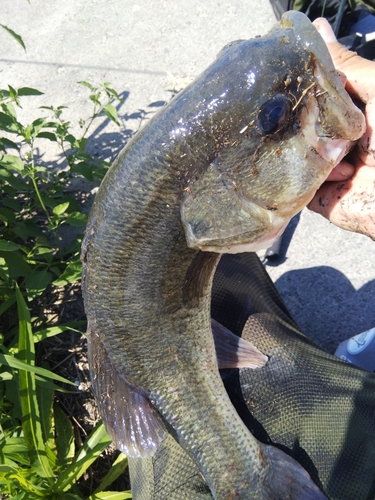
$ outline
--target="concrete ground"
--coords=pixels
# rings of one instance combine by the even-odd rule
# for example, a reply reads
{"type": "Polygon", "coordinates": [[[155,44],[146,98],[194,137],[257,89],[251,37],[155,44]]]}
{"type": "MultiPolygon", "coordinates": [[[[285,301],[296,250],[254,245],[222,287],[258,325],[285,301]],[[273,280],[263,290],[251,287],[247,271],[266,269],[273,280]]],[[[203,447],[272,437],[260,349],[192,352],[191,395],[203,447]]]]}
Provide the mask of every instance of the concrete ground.
{"type": "MultiPolygon", "coordinates": [[[[170,99],[173,89],[178,90],[210,64],[219,50],[232,40],[264,34],[275,21],[270,4],[256,0],[188,0],[66,0],[59,2],[43,0],[1,0],[0,23],[8,26],[22,36],[27,48],[26,53],[4,30],[0,31],[1,53],[0,57],[1,87],[34,87],[44,92],[43,96],[23,100],[23,109],[19,114],[20,120],[26,123],[44,114],[38,107],[42,105],[66,105],[65,119],[73,122],[78,132],[78,119],[89,117],[90,111],[87,89],[76,82],[83,80],[96,84],[107,81],[121,94],[125,103],[118,107],[121,129],[104,119],[96,121],[90,141],[89,149],[100,157],[113,158],[132,133],[166,101],[170,99]]],[[[375,288],[374,243],[365,237],[338,229],[319,216],[305,210],[288,228],[282,249],[282,256],[278,264],[266,266],[292,313],[304,332],[332,351],[343,339],[375,326],[375,288]]],[[[48,150],[40,153],[45,161],[55,161],[54,152],[48,150]]]]}

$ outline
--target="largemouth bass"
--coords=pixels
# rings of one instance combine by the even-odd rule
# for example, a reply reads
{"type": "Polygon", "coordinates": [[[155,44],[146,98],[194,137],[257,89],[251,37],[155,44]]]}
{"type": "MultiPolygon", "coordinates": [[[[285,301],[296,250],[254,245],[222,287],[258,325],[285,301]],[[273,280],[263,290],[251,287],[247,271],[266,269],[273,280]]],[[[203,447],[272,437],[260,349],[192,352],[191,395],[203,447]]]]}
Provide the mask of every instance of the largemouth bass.
{"type": "MultiPolygon", "coordinates": [[[[214,63],[154,117],[127,145],[108,172],[97,194],[90,216],[82,251],[84,296],[88,322],[88,345],[93,384],[107,430],[119,448],[131,456],[150,456],[160,446],[168,430],[197,464],[206,481],[214,499],[321,499],[325,498],[303,468],[286,454],[274,447],[262,444],[253,437],[231,404],[220,377],[210,322],[210,306],[212,278],[221,253],[252,250],[268,246],[283,230],[290,219],[310,201],[318,187],[364,131],[364,118],[346,93],[334,69],[324,43],[315,29],[302,13],[287,13],[268,35],[253,40],[236,42],[223,49],[214,63]]],[[[260,353],[259,366],[266,361],[260,353]]]]}

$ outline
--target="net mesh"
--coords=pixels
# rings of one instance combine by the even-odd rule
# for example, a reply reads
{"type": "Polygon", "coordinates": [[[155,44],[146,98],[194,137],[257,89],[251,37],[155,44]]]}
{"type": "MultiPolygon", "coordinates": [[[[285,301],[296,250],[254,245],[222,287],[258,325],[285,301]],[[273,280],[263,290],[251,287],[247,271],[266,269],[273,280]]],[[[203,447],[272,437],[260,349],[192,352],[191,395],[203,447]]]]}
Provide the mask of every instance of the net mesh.
{"type": "MultiPolygon", "coordinates": [[[[328,354],[301,333],[286,308],[274,285],[255,254],[248,254],[222,256],[214,280],[212,298],[212,316],[235,333],[250,341],[270,359],[262,369],[226,369],[221,372],[226,389],[238,413],[249,429],[261,442],[277,446],[299,462],[331,500],[369,500],[375,498],[375,375],[353,367],[328,354]]],[[[134,500],[207,500],[212,498],[204,479],[195,463],[169,434],[154,457],[146,459],[129,459],[129,465],[134,500]]]]}

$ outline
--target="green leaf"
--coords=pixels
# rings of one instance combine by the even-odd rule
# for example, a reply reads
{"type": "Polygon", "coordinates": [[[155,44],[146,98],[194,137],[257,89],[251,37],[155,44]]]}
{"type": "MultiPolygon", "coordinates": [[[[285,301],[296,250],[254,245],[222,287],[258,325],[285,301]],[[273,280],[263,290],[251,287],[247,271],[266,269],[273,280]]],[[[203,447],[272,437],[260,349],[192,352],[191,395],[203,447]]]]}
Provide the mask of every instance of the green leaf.
{"type": "Polygon", "coordinates": [[[32,300],[43,293],[52,280],[52,274],[46,270],[34,270],[27,276],[25,282],[27,293],[28,300],[32,300]]]}
{"type": "Polygon", "coordinates": [[[28,87],[23,87],[18,89],[18,95],[21,96],[36,96],[43,95],[44,93],[36,89],[28,87]]]}
{"type": "Polygon", "coordinates": [[[18,171],[19,173],[24,172],[25,168],[24,163],[19,156],[17,156],[9,154],[5,154],[0,157],[0,164],[7,168],[18,171]]]}
{"type": "Polygon", "coordinates": [[[10,278],[9,267],[6,262],[6,260],[2,257],[0,257],[0,277],[3,281],[7,283],[8,282],[10,278]]]}
{"type": "Polygon", "coordinates": [[[114,122],[119,126],[120,126],[120,123],[118,119],[118,116],[116,108],[111,104],[107,104],[103,109],[103,111],[110,120],[114,122]]]}
{"type": "Polygon", "coordinates": [[[100,95],[99,93],[97,94],[93,94],[89,96],[89,98],[93,103],[99,107],[101,106],[101,103],[99,99],[100,95]]]}
{"type": "Polygon", "coordinates": [[[57,140],[57,138],[55,134],[54,133],[45,131],[46,132],[41,132],[38,134],[38,138],[44,138],[49,140],[53,142],[56,142],[57,140]]]}
{"type": "MultiPolygon", "coordinates": [[[[27,448],[26,444],[23,438],[24,437],[8,437],[5,442],[3,450],[4,454],[5,455],[9,455],[9,457],[13,454],[17,454],[21,455],[26,456],[28,451],[27,448]]],[[[25,460],[24,463],[25,463],[29,462],[25,460]]]]}
{"type": "Polygon", "coordinates": [[[54,384],[44,383],[39,384],[37,381],[36,388],[36,393],[39,406],[40,416],[40,420],[42,431],[43,441],[46,447],[47,455],[54,468],[57,466],[56,446],[55,442],[53,413],[52,409],[55,391],[54,384]]]}
{"type": "Polygon", "coordinates": [[[53,256],[54,250],[52,249],[53,248],[40,246],[41,247],[34,247],[33,257],[35,258],[39,258],[40,257],[47,262],[50,263],[53,261],[53,256]]]}
{"type": "MultiPolygon", "coordinates": [[[[16,298],[15,294],[5,300],[0,306],[0,316],[5,312],[16,302],[16,298]]],[[[1,360],[0,363],[1,365],[1,360]]]]}
{"type": "Polygon", "coordinates": [[[51,379],[67,384],[75,386],[76,384],[72,382],[67,379],[55,374],[49,370],[40,367],[36,367],[28,364],[10,355],[6,354],[0,354],[0,365],[2,364],[16,369],[21,370],[29,371],[44,378],[51,379]]]}
{"type": "Polygon", "coordinates": [[[29,310],[27,306],[23,296],[17,285],[16,290],[16,294],[17,306],[19,321],[19,332],[18,351],[19,355],[18,359],[30,365],[34,366],[34,357],[35,353],[34,344],[32,336],[31,322],[29,310]]]}
{"type": "Polygon", "coordinates": [[[84,161],[82,161],[77,164],[73,165],[72,168],[73,172],[75,172],[81,175],[90,181],[93,181],[94,179],[93,173],[93,169],[91,165],[84,161]]]}
{"type": "Polygon", "coordinates": [[[19,203],[14,199],[7,198],[9,199],[7,199],[2,200],[2,201],[4,205],[10,208],[15,212],[21,211],[20,210],[21,208],[19,203]]]}
{"type": "Polygon", "coordinates": [[[54,285],[59,286],[64,286],[68,284],[72,283],[81,279],[82,265],[79,260],[70,263],[65,270],[58,279],[53,282],[54,285]]]}
{"type": "Polygon", "coordinates": [[[45,387],[46,389],[50,389],[54,391],[55,392],[60,392],[64,394],[77,395],[76,389],[70,390],[64,388],[50,381],[43,378],[38,375],[36,375],[37,386],[45,387]]]}
{"type": "Polygon", "coordinates": [[[22,130],[22,125],[11,116],[3,112],[0,112],[0,129],[12,133],[19,133],[20,130],[22,130]]]}
{"type": "Polygon", "coordinates": [[[0,464],[0,473],[9,473],[11,472],[16,473],[17,471],[17,469],[18,468],[7,465],[4,465],[0,464]]]}
{"type": "Polygon", "coordinates": [[[0,464],[0,473],[4,473],[2,474],[9,472],[17,472],[17,471],[16,467],[12,467],[9,465],[4,465],[0,464]]]}
{"type": "MultiPolygon", "coordinates": [[[[29,452],[31,463],[39,474],[43,477],[48,478],[51,484],[54,476],[50,463],[47,457],[43,439],[40,417],[40,411],[36,395],[36,385],[35,374],[27,370],[19,370],[19,378],[20,396],[22,412],[22,425],[25,441],[29,452]]],[[[18,287],[16,291],[18,315],[19,319],[19,337],[18,346],[19,360],[33,367],[35,362],[35,352],[29,311],[22,295],[18,287]]]]}
{"type": "Polygon", "coordinates": [[[11,241],[3,240],[0,239],[0,251],[11,252],[18,250],[20,247],[19,245],[11,241]]]}
{"type": "Polygon", "coordinates": [[[10,34],[23,48],[26,52],[26,48],[21,36],[14,32],[13,30],[6,26],[2,24],[0,24],[0,26],[10,34]]]}
{"type": "Polygon", "coordinates": [[[37,384],[36,388],[37,390],[37,398],[39,406],[43,439],[43,442],[49,445],[50,449],[54,447],[54,435],[52,421],[52,409],[54,397],[54,390],[53,386],[49,386],[43,383],[41,384],[37,384]]]}
{"type": "Polygon", "coordinates": [[[53,209],[53,213],[58,216],[63,214],[67,210],[69,206],[69,202],[65,202],[65,203],[60,204],[54,207],[53,209]]]}
{"type": "Polygon", "coordinates": [[[53,111],[55,110],[54,106],[49,106],[43,105],[38,108],[40,109],[44,109],[48,110],[53,111]]]}
{"type": "Polygon", "coordinates": [[[95,494],[89,496],[87,500],[122,500],[133,499],[132,494],[130,490],[129,491],[119,492],[113,491],[109,491],[98,493],[93,493],[95,494]]]}
{"type": "Polygon", "coordinates": [[[22,180],[18,178],[17,177],[14,173],[8,170],[0,168],[0,180],[4,181],[15,189],[21,192],[24,192],[27,188],[27,184],[22,180]]]}
{"type": "Polygon", "coordinates": [[[31,143],[30,142],[32,135],[32,125],[30,124],[28,125],[22,129],[22,134],[24,138],[27,143],[31,143]]]}
{"type": "Polygon", "coordinates": [[[17,91],[10,85],[8,85],[9,93],[10,98],[14,100],[17,100],[17,91]]]}
{"type": "Polygon", "coordinates": [[[45,127],[46,123],[46,119],[44,118],[38,118],[24,128],[23,133],[26,142],[30,142],[31,139],[35,139],[39,134],[41,130],[45,127]]]}
{"type": "Polygon", "coordinates": [[[107,93],[108,97],[113,99],[114,98],[123,103],[124,101],[118,94],[116,90],[110,87],[109,88],[109,83],[104,83],[106,84],[103,84],[105,92],[107,93]]]}
{"type": "Polygon", "coordinates": [[[68,330],[73,331],[77,333],[81,333],[80,330],[76,329],[73,325],[77,325],[77,323],[82,324],[85,322],[76,322],[72,324],[63,325],[59,325],[53,326],[34,332],[34,342],[36,343],[46,338],[52,337],[61,333],[68,330]]]}
{"type": "Polygon", "coordinates": [[[23,239],[25,241],[30,237],[38,237],[36,238],[41,239],[43,238],[43,234],[40,229],[35,222],[30,220],[25,220],[27,221],[21,222],[19,221],[17,225],[13,229],[16,235],[23,239]]]}
{"type": "Polygon", "coordinates": [[[31,270],[30,266],[27,263],[24,258],[19,252],[11,251],[3,251],[5,252],[0,251],[0,257],[4,258],[9,269],[9,278],[16,278],[30,274],[31,270]]]}
{"type": "Polygon", "coordinates": [[[36,166],[34,167],[35,171],[40,173],[40,172],[44,173],[48,172],[48,168],[43,166],[36,166]]]}
{"type": "Polygon", "coordinates": [[[99,486],[95,491],[95,495],[96,494],[104,490],[112,484],[119,476],[123,474],[126,469],[128,465],[128,460],[126,456],[121,452],[108,472],[102,480],[99,486]]]}
{"type": "MultiPolygon", "coordinates": [[[[14,224],[16,221],[16,219],[14,211],[7,208],[0,208],[0,220],[1,220],[6,223],[10,224],[14,224]]],[[[0,240],[0,247],[1,249],[2,240],[0,240]]]]}
{"type": "Polygon", "coordinates": [[[59,476],[54,486],[54,490],[60,492],[69,490],[102,452],[111,442],[111,440],[106,432],[103,424],[100,421],[86,440],[74,459],[71,465],[66,468],[59,476]]]}
{"type": "Polygon", "coordinates": [[[17,119],[17,117],[15,109],[12,102],[1,103],[1,107],[6,114],[10,116],[15,120],[17,119]]]}
{"type": "Polygon", "coordinates": [[[67,223],[71,225],[72,226],[78,227],[82,226],[86,226],[88,218],[85,214],[78,212],[73,212],[68,215],[68,216],[65,221],[67,223]]]}
{"type": "Polygon", "coordinates": [[[19,146],[14,142],[7,138],[3,137],[1,137],[0,140],[0,145],[1,149],[5,150],[6,147],[12,148],[18,150],[19,148],[19,146]]]}
{"type": "Polygon", "coordinates": [[[55,420],[56,442],[58,459],[62,465],[67,465],[71,463],[74,457],[75,449],[74,429],[72,424],[69,418],[58,405],[55,405],[54,416],[55,416],[55,420]]]}
{"type": "Polygon", "coordinates": [[[88,140],[88,138],[84,137],[78,141],[79,147],[79,149],[82,153],[85,152],[86,147],[88,140]]]}
{"type": "Polygon", "coordinates": [[[68,142],[72,147],[79,148],[79,144],[77,139],[71,134],[67,134],[64,138],[64,140],[68,142]]]}
{"type": "Polygon", "coordinates": [[[93,85],[88,82],[84,81],[80,81],[77,83],[87,87],[88,88],[93,92],[94,92],[98,90],[98,88],[93,86],[93,85]]]}

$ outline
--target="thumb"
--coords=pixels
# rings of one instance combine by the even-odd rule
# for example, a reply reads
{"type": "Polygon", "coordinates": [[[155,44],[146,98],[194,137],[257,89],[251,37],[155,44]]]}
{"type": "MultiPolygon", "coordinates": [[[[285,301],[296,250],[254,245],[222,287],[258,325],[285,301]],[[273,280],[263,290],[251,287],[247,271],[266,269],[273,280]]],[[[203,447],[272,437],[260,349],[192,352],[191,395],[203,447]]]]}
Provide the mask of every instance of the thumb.
{"type": "Polygon", "coordinates": [[[325,18],[318,18],[313,23],[325,42],[332,58],[336,69],[343,72],[347,78],[346,88],[349,93],[359,98],[362,102],[367,103],[375,97],[375,62],[363,58],[357,55],[357,53],[347,49],[338,42],[330,25],[325,18]]]}
{"type": "Polygon", "coordinates": [[[338,42],[328,21],[323,18],[318,18],[313,23],[319,32],[326,44],[334,63],[336,69],[343,72],[346,76],[347,80],[345,85],[346,89],[351,95],[356,97],[367,105],[364,111],[366,122],[366,131],[358,143],[358,150],[361,160],[368,165],[375,166],[375,62],[363,58],[359,56],[354,52],[347,49],[338,42]]]}

